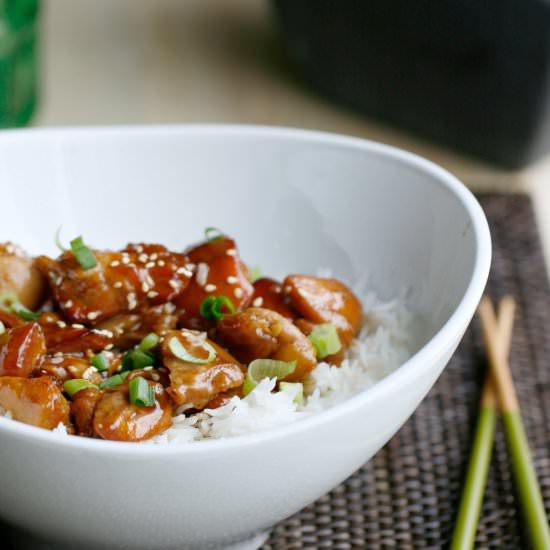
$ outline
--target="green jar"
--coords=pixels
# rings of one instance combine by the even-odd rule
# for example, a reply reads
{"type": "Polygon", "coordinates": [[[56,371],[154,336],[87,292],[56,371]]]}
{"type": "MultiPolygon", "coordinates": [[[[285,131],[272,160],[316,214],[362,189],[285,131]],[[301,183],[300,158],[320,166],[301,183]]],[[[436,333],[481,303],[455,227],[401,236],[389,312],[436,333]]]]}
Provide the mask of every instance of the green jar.
{"type": "Polygon", "coordinates": [[[0,0],[0,128],[22,126],[28,123],[34,111],[37,100],[37,68],[38,54],[37,33],[39,0],[0,0]]]}

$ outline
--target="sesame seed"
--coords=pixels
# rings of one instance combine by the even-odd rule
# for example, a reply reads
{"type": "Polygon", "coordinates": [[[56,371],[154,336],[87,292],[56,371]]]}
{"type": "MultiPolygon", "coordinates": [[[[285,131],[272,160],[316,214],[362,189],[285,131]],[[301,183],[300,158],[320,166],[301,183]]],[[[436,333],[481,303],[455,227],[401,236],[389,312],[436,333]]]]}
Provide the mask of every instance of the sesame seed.
{"type": "Polygon", "coordinates": [[[232,284],[231,285],[239,283],[238,282],[238,278],[234,276],[228,276],[226,280],[228,284],[232,284]]]}
{"type": "Polygon", "coordinates": [[[165,266],[165,264],[164,260],[158,260],[157,265],[161,267],[165,266]]]}
{"type": "Polygon", "coordinates": [[[156,373],[152,373],[151,376],[152,380],[157,381],[161,380],[160,379],[160,376],[156,373]]]}
{"type": "Polygon", "coordinates": [[[113,332],[109,330],[105,329],[99,329],[95,328],[97,329],[92,329],[92,333],[93,332],[96,334],[108,337],[108,338],[112,338],[113,336],[113,332]]]}
{"type": "Polygon", "coordinates": [[[253,306],[256,307],[261,307],[263,303],[263,298],[261,297],[257,297],[253,302],[253,306]]]}
{"type": "Polygon", "coordinates": [[[155,283],[151,276],[148,273],[145,278],[146,281],[150,287],[154,287],[155,285],[155,283]]]}
{"type": "Polygon", "coordinates": [[[137,253],[142,253],[143,251],[143,247],[142,245],[138,245],[135,250],[136,250],[137,253]]]}
{"type": "Polygon", "coordinates": [[[96,367],[90,366],[82,373],[82,377],[83,379],[87,379],[97,371],[96,367]]]}
{"type": "Polygon", "coordinates": [[[138,261],[142,263],[146,263],[148,260],[148,255],[143,253],[138,256],[138,261]]]}
{"type": "Polygon", "coordinates": [[[56,322],[57,326],[60,328],[64,328],[66,327],[66,323],[63,321],[60,320],[56,322]]]}
{"type": "Polygon", "coordinates": [[[54,355],[54,357],[63,357],[63,353],[61,352],[56,352],[54,355]]]}
{"type": "Polygon", "coordinates": [[[83,324],[75,323],[71,325],[73,327],[71,328],[79,329],[83,329],[86,327],[83,324]]]}
{"type": "Polygon", "coordinates": [[[87,314],[87,318],[90,320],[95,320],[98,316],[99,318],[100,313],[99,311],[92,311],[87,314]]]}
{"type": "Polygon", "coordinates": [[[114,346],[114,344],[112,343],[107,344],[104,348],[106,350],[111,350],[114,346]]]}
{"type": "Polygon", "coordinates": [[[149,371],[153,370],[154,367],[152,366],[146,366],[148,367],[144,367],[143,370],[145,371],[149,371]]]}
{"type": "Polygon", "coordinates": [[[122,264],[124,264],[126,265],[130,263],[130,258],[127,256],[123,256],[121,259],[122,264]]]}
{"type": "Polygon", "coordinates": [[[55,364],[59,364],[63,362],[64,360],[64,358],[62,357],[54,357],[50,359],[50,363],[55,364]]]}
{"type": "Polygon", "coordinates": [[[239,299],[243,296],[243,290],[239,287],[234,289],[234,296],[239,299]]]}
{"type": "Polygon", "coordinates": [[[158,296],[159,293],[153,290],[152,290],[148,292],[147,295],[149,298],[153,298],[157,296],[158,296]]]}
{"type": "Polygon", "coordinates": [[[113,284],[114,289],[115,288],[117,288],[117,289],[122,287],[123,286],[121,281],[118,281],[113,284]]]}
{"type": "Polygon", "coordinates": [[[73,305],[73,301],[71,300],[67,300],[63,305],[63,307],[67,308],[71,308],[73,305]]]}
{"type": "Polygon", "coordinates": [[[177,275],[178,274],[182,274],[189,278],[192,277],[193,273],[192,271],[185,268],[183,267],[181,267],[176,270],[177,275]]]}
{"type": "Polygon", "coordinates": [[[148,261],[145,265],[146,268],[149,269],[155,266],[155,262],[151,261],[149,263],[148,261]]]}
{"type": "Polygon", "coordinates": [[[236,256],[237,254],[237,253],[236,249],[232,248],[226,251],[226,254],[230,256],[236,256]]]}
{"type": "Polygon", "coordinates": [[[196,264],[192,263],[187,263],[185,266],[185,268],[191,271],[192,271],[196,268],[196,264]]]}
{"type": "Polygon", "coordinates": [[[181,288],[181,284],[177,281],[172,279],[168,281],[169,286],[174,289],[177,290],[181,288]]]}
{"type": "Polygon", "coordinates": [[[216,285],[212,284],[206,284],[208,285],[204,286],[204,290],[207,292],[214,292],[216,289],[217,288],[216,285]]]}
{"type": "Polygon", "coordinates": [[[201,285],[199,286],[203,286],[206,284],[209,270],[209,266],[205,263],[202,263],[202,262],[198,264],[196,277],[197,284],[201,285]]]}
{"type": "Polygon", "coordinates": [[[143,292],[146,293],[150,290],[150,286],[146,283],[148,282],[143,282],[141,287],[143,292]]]}
{"type": "Polygon", "coordinates": [[[154,261],[158,259],[158,254],[156,253],[154,253],[149,256],[152,261],[154,261]]]}
{"type": "Polygon", "coordinates": [[[120,261],[118,260],[113,260],[110,264],[111,267],[116,267],[120,265],[120,261]]]}
{"type": "Polygon", "coordinates": [[[164,311],[167,313],[172,313],[174,312],[176,308],[174,304],[170,302],[166,302],[168,303],[164,304],[164,311]]]}

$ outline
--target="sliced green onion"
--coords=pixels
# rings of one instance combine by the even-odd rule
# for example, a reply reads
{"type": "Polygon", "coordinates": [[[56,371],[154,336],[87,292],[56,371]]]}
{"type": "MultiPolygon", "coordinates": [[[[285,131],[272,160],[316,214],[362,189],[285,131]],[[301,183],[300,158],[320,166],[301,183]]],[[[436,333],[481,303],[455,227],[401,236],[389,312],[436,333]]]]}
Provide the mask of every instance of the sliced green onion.
{"type": "Polygon", "coordinates": [[[72,379],[64,382],[64,389],[67,394],[72,397],[81,390],[88,388],[97,388],[97,386],[89,381],[84,379],[72,379]]]}
{"type": "Polygon", "coordinates": [[[258,279],[262,278],[262,272],[259,266],[254,266],[249,268],[249,281],[252,283],[256,282],[258,279]]]}
{"type": "Polygon", "coordinates": [[[155,405],[155,394],[154,387],[148,383],[148,381],[144,378],[140,376],[132,379],[129,384],[129,396],[131,404],[141,407],[149,407],[155,405]]]}
{"type": "Polygon", "coordinates": [[[110,389],[116,387],[122,383],[123,383],[126,378],[129,374],[128,370],[127,372],[118,373],[102,381],[99,386],[100,389],[110,389]]]}
{"type": "Polygon", "coordinates": [[[328,323],[315,326],[310,335],[309,338],[315,349],[316,350],[317,358],[322,359],[340,351],[342,347],[341,342],[336,329],[334,325],[328,323]]]}
{"type": "Polygon", "coordinates": [[[108,370],[109,366],[109,362],[107,357],[103,351],[98,354],[94,355],[91,359],[91,364],[96,368],[98,372],[102,372],[108,370]]]}
{"type": "Polygon", "coordinates": [[[24,306],[19,300],[17,296],[13,293],[4,293],[0,295],[0,308],[10,311],[18,315],[22,319],[26,321],[33,321],[39,318],[40,314],[33,312],[24,306]]]}
{"type": "Polygon", "coordinates": [[[293,398],[294,403],[299,404],[303,402],[303,383],[279,382],[279,391],[287,393],[293,398]]]}
{"type": "Polygon", "coordinates": [[[141,351],[138,347],[130,350],[123,356],[122,363],[122,371],[142,369],[149,366],[154,366],[155,358],[153,354],[149,352],[141,351]]]}
{"type": "Polygon", "coordinates": [[[212,362],[216,357],[216,350],[206,341],[200,343],[200,346],[208,353],[208,357],[204,358],[201,358],[194,356],[188,351],[177,337],[172,337],[168,343],[168,346],[173,355],[179,359],[186,362],[196,364],[207,364],[212,362]]]}
{"type": "Polygon", "coordinates": [[[0,323],[0,335],[4,334],[6,330],[5,327],[5,326],[1,320],[0,323]]]}
{"type": "Polygon", "coordinates": [[[91,269],[97,265],[97,261],[93,253],[90,248],[85,245],[81,236],[79,236],[71,241],[70,244],[73,254],[80,265],[84,270],[91,269]]]}
{"type": "Polygon", "coordinates": [[[160,341],[160,339],[158,335],[154,333],[150,333],[144,337],[138,345],[138,349],[144,352],[146,352],[152,349],[158,345],[160,341]]]}
{"type": "Polygon", "coordinates": [[[224,238],[225,236],[223,232],[219,229],[215,227],[207,227],[204,231],[205,237],[208,242],[213,242],[224,238]]]}
{"type": "Polygon", "coordinates": [[[222,315],[223,315],[222,308],[225,308],[229,314],[235,314],[236,310],[235,306],[231,300],[231,299],[224,295],[221,295],[216,298],[216,302],[212,308],[212,312],[217,320],[221,319],[222,315]]]}
{"type": "Polygon", "coordinates": [[[244,395],[248,395],[253,390],[262,379],[269,378],[276,378],[280,381],[290,374],[293,373],[296,367],[296,361],[287,362],[269,359],[256,359],[249,364],[246,377],[243,386],[244,395]]]}
{"type": "Polygon", "coordinates": [[[213,319],[212,309],[216,301],[216,296],[209,296],[203,300],[200,306],[200,312],[201,316],[208,320],[213,319]]]}
{"type": "Polygon", "coordinates": [[[216,297],[210,296],[204,299],[200,306],[200,312],[203,317],[208,320],[218,320],[222,318],[223,314],[222,308],[226,309],[228,313],[232,314],[236,312],[236,308],[231,299],[224,295],[221,295],[216,297]]]}
{"type": "Polygon", "coordinates": [[[60,225],[57,230],[55,234],[55,242],[56,246],[60,249],[61,253],[67,251],[67,249],[62,243],[60,237],[62,226],[60,225]]]}

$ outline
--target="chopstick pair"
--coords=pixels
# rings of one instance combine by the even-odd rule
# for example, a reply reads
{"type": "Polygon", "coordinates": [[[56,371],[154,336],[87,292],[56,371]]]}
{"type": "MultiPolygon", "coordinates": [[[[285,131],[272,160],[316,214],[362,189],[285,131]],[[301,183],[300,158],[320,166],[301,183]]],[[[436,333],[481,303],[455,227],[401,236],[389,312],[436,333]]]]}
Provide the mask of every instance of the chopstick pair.
{"type": "Polygon", "coordinates": [[[480,410],[457,519],[450,548],[452,550],[464,550],[473,548],[490,462],[496,424],[497,400],[501,412],[505,434],[520,503],[534,550],[550,550],[550,529],[535,471],[508,362],[511,343],[515,308],[515,303],[512,297],[504,297],[499,304],[497,320],[491,300],[487,296],[481,300],[478,310],[490,367],[486,375],[480,403],[480,410]]]}

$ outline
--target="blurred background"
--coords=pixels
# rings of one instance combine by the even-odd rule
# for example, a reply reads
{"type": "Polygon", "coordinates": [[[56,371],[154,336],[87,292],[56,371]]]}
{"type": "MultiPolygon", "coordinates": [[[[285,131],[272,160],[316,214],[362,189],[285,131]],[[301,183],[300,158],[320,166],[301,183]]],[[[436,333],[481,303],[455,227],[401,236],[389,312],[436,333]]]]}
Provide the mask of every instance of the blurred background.
{"type": "Polygon", "coordinates": [[[492,1],[482,4],[460,0],[386,1],[330,0],[116,0],[0,0],[0,127],[221,122],[263,124],[310,128],[364,137],[408,149],[443,165],[476,191],[528,192],[533,196],[547,258],[550,258],[550,132],[548,111],[550,72],[550,9],[546,2],[503,0],[495,11],[492,1]],[[530,28],[530,33],[516,33],[517,28],[530,28]]]}

